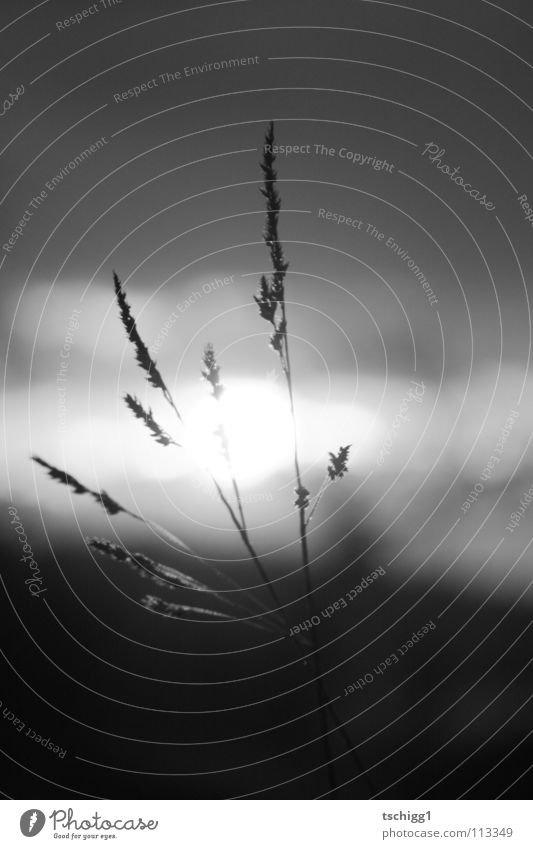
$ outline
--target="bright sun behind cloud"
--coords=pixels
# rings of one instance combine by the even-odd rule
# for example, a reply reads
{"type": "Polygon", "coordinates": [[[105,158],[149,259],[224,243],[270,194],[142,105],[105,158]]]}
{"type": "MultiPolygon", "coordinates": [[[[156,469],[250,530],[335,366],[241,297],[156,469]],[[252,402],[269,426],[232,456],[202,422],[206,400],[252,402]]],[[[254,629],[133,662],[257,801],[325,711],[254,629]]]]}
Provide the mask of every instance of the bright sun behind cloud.
{"type": "Polygon", "coordinates": [[[202,458],[202,462],[218,479],[226,480],[228,476],[227,463],[223,454],[221,437],[216,433],[221,423],[227,437],[233,472],[238,480],[244,484],[256,483],[267,477],[272,470],[291,462],[293,438],[292,422],[288,405],[281,387],[267,381],[252,381],[240,380],[226,387],[218,403],[210,396],[205,397],[190,407],[187,421],[189,434],[188,447],[194,456],[202,458]]]}
{"type": "MultiPolygon", "coordinates": [[[[280,471],[286,471],[288,487],[294,472],[294,437],[287,390],[283,381],[237,378],[227,382],[219,403],[212,397],[204,381],[182,385],[180,392],[180,407],[186,427],[182,429],[162,398],[156,397],[152,407],[155,418],[183,447],[178,449],[158,446],[138,421],[122,409],[115,422],[116,441],[109,438],[109,421],[93,414],[85,423],[80,421],[63,436],[64,464],[70,463],[80,474],[95,475],[95,465],[109,483],[113,477],[133,474],[150,480],[169,481],[180,478],[196,483],[209,471],[227,491],[231,481],[221,439],[217,432],[222,422],[227,438],[233,473],[244,492],[265,483],[280,471]],[[91,446],[90,451],[80,457],[79,448],[80,441],[91,446]]],[[[303,474],[326,474],[329,451],[337,451],[340,445],[351,444],[349,468],[355,475],[364,473],[373,465],[383,428],[383,421],[370,406],[348,402],[316,400],[301,394],[295,397],[299,457],[303,474]]],[[[146,408],[150,406],[148,398],[141,398],[146,408]]]]}
{"type": "MultiPolygon", "coordinates": [[[[72,382],[68,400],[69,407],[66,431],[58,431],[56,399],[46,386],[35,388],[32,394],[34,428],[25,442],[31,453],[35,452],[92,486],[104,488],[125,498],[120,488],[125,483],[135,491],[136,481],[145,480],[166,484],[179,479],[197,489],[208,468],[231,493],[227,467],[216,432],[222,412],[228,437],[234,473],[244,493],[265,484],[282,471],[288,487],[292,487],[293,465],[293,432],[286,387],[282,377],[253,380],[237,377],[228,381],[219,407],[210,394],[204,380],[185,382],[179,388],[180,408],[187,426],[187,439],[164,399],[148,387],[139,397],[146,408],[151,408],[156,420],[179,442],[188,448],[161,447],[151,437],[141,422],[133,417],[119,398],[104,406],[97,397],[88,400],[76,383],[72,382]],[[51,425],[43,430],[41,421],[51,425]]],[[[338,391],[336,399],[313,398],[305,392],[297,393],[295,400],[300,461],[305,479],[325,474],[329,451],[337,451],[340,445],[352,444],[349,467],[354,479],[374,464],[383,429],[383,421],[376,413],[369,393],[368,404],[339,400],[339,396],[348,393],[338,391]]],[[[13,440],[21,440],[21,421],[27,422],[27,394],[21,392],[11,399],[11,409],[19,412],[9,420],[13,440]]],[[[22,451],[16,467],[17,479],[32,489],[34,470],[22,451]]],[[[111,386],[110,397],[117,390],[111,386]]]]}
{"type": "MultiPolygon", "coordinates": [[[[203,465],[221,481],[228,482],[228,467],[222,451],[222,442],[217,433],[219,423],[223,423],[227,437],[233,472],[237,480],[245,486],[258,484],[280,469],[285,469],[292,475],[294,436],[287,391],[284,384],[266,380],[254,381],[239,379],[226,387],[219,404],[211,397],[196,398],[188,407],[189,454],[203,458],[203,465]]],[[[315,466],[325,473],[329,451],[337,451],[341,444],[351,444],[353,461],[362,467],[373,457],[376,442],[382,429],[382,423],[371,410],[356,404],[325,403],[297,396],[295,400],[299,453],[303,471],[315,466]]]]}

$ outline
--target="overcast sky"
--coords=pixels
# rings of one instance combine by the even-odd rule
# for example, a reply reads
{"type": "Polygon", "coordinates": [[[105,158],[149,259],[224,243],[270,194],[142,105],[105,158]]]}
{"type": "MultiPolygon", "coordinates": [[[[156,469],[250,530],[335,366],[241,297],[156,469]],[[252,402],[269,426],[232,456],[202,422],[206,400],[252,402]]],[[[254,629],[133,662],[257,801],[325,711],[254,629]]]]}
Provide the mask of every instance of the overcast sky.
{"type": "MultiPolygon", "coordinates": [[[[207,388],[199,382],[200,356],[207,340],[219,350],[224,380],[241,399],[256,384],[275,422],[287,415],[281,373],[252,299],[260,273],[268,271],[268,254],[262,242],[263,204],[258,188],[261,147],[267,122],[275,118],[276,143],[298,149],[277,159],[283,208],[280,231],[290,265],[287,295],[303,459],[312,485],[319,486],[330,450],[352,443],[351,473],[335,493],[342,502],[364,483],[356,498],[374,512],[369,520],[382,529],[420,486],[404,521],[407,531],[420,527],[457,476],[451,495],[432,521],[436,541],[448,530],[488,460],[511,409],[521,412],[492,480],[493,494],[479,506],[475,528],[518,468],[498,512],[496,537],[531,477],[529,364],[531,231],[516,196],[528,191],[532,157],[527,148],[530,108],[525,106],[528,27],[490,3],[483,3],[484,36],[473,34],[480,4],[434,2],[426,13],[375,2],[333,3],[303,4],[241,2],[217,3],[182,13],[161,1],[147,23],[146,4],[128,1],[64,24],[75,11],[70,3],[45,4],[11,29],[13,62],[4,70],[5,90],[26,89],[3,118],[9,133],[4,151],[2,332],[9,341],[6,377],[7,457],[12,498],[34,504],[39,495],[69,522],[64,497],[27,462],[32,451],[125,499],[140,484],[169,510],[189,485],[187,529],[191,534],[205,509],[200,472],[188,461],[153,443],[120,401],[126,390],[140,394],[171,428],[161,398],[148,389],[128,347],[113,300],[112,269],[122,277],[144,338],[197,430],[201,425],[207,388]],[[421,404],[412,401],[384,462],[376,461],[413,380],[425,386],[421,404]],[[57,383],[62,347],[71,333],[63,430],[57,383]],[[472,197],[438,165],[454,167],[480,195],[472,197]],[[31,213],[12,245],[8,240],[27,210],[31,213]],[[74,158],[100,139],[102,145],[77,163],[74,158]],[[434,163],[424,151],[430,143],[442,151],[434,163]],[[237,67],[208,67],[229,60],[246,60],[237,67]],[[167,337],[159,334],[173,314],[167,337]]],[[[270,448],[256,439],[262,462],[244,457],[243,486],[251,493],[278,492],[269,509],[282,528],[290,509],[290,478],[283,471],[290,454],[290,434],[280,428],[270,448]]],[[[260,403],[240,402],[251,432],[260,403]]],[[[347,506],[337,517],[341,527],[349,527],[353,519],[347,506]]],[[[213,499],[208,522],[225,521],[213,499]]],[[[508,12],[521,16],[525,3],[508,3],[508,12]]]]}

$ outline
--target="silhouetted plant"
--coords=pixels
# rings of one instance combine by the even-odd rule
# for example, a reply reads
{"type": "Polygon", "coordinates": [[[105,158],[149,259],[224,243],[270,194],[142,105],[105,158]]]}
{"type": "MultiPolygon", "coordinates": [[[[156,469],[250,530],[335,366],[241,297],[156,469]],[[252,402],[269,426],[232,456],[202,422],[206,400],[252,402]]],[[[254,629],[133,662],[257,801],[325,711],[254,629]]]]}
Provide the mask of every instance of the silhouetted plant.
{"type": "MultiPolygon", "coordinates": [[[[311,513],[307,516],[311,494],[303,482],[299,456],[292,369],[291,364],[287,312],[285,296],[285,281],[289,264],[285,257],[278,230],[281,199],[276,187],[277,175],[274,165],[276,157],[274,153],[274,125],[271,121],[265,137],[261,167],[263,174],[263,185],[260,190],[266,200],[266,218],[263,237],[269,252],[272,268],[270,279],[262,274],[258,294],[253,297],[259,308],[260,317],[269,322],[273,329],[269,342],[274,351],[278,354],[287,387],[293,431],[293,459],[295,475],[294,504],[298,511],[301,553],[305,579],[309,618],[313,616],[313,588],[310,568],[307,529],[311,513]]],[[[317,700],[320,706],[321,726],[329,774],[330,784],[334,786],[332,755],[328,734],[327,707],[328,698],[324,688],[319,653],[320,648],[316,628],[312,628],[313,658],[316,675],[317,700]]],[[[327,471],[332,482],[348,471],[346,463],[350,445],[340,449],[337,455],[330,453],[331,464],[327,471]]],[[[313,514],[326,487],[322,486],[316,497],[313,514]]]]}
{"type": "MultiPolygon", "coordinates": [[[[140,602],[149,610],[171,618],[188,618],[189,613],[204,618],[244,621],[248,625],[287,635],[290,629],[282,604],[251,539],[239,486],[232,465],[231,450],[221,412],[216,433],[220,441],[220,451],[226,463],[236,506],[234,510],[222,484],[209,467],[205,467],[217,493],[274,603],[274,608],[270,609],[248,591],[244,592],[236,583],[211,562],[200,557],[181,539],[157,523],[120,505],[103,490],[91,490],[68,473],[55,467],[38,457],[33,457],[53,479],[72,488],[75,494],[89,494],[112,516],[123,513],[157,531],[180,550],[206,565],[219,577],[245,595],[248,603],[237,602],[174,567],[159,563],[140,553],[131,553],[121,545],[97,538],[88,539],[87,543],[93,550],[127,566],[164,589],[179,589],[202,593],[232,608],[232,615],[204,607],[171,602],[152,594],[144,596],[140,602]]],[[[278,230],[281,201],[276,185],[275,155],[271,153],[274,140],[274,127],[271,121],[266,134],[262,160],[263,182],[261,190],[266,202],[266,219],[263,237],[269,252],[272,268],[271,275],[261,275],[258,294],[253,296],[262,318],[271,324],[270,346],[279,357],[287,388],[293,430],[294,504],[297,510],[302,561],[305,580],[305,595],[311,617],[313,613],[313,594],[307,533],[307,527],[329,485],[346,474],[350,446],[341,446],[336,454],[330,453],[324,481],[314,498],[303,482],[299,456],[285,291],[286,276],[289,265],[285,258],[278,230]]],[[[141,420],[158,445],[183,449],[188,444],[186,423],[156,364],[141,337],[118,275],[113,271],[114,290],[122,323],[135,350],[136,359],[151,386],[160,390],[176,416],[180,433],[180,442],[158,424],[150,408],[146,410],[138,398],[128,393],[124,397],[125,403],[136,419],[141,420]]],[[[315,683],[331,789],[334,785],[333,761],[329,739],[328,716],[332,719],[335,730],[339,732],[358,769],[360,765],[349,737],[325,691],[319,656],[320,649],[316,629],[311,628],[311,643],[305,635],[297,635],[290,643],[304,660],[310,646],[316,675],[315,683]]],[[[220,367],[212,343],[207,343],[202,356],[202,376],[209,385],[215,402],[219,404],[224,392],[220,377],[220,367]]]]}

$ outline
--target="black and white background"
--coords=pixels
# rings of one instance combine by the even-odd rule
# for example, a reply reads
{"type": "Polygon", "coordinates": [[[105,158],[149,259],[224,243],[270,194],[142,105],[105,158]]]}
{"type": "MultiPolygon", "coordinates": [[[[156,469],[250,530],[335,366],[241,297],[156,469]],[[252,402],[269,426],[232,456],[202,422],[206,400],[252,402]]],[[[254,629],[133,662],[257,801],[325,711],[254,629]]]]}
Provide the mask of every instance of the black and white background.
{"type": "Polygon", "coordinates": [[[23,0],[1,7],[1,265],[3,385],[2,565],[1,792],[5,798],[527,798],[531,775],[533,462],[530,293],[533,270],[533,154],[532,143],[533,14],[526,0],[402,0],[172,2],[23,0]],[[238,602],[273,605],[203,467],[219,469],[213,402],[200,373],[203,346],[212,341],[219,359],[238,478],[251,535],[292,627],[309,617],[293,493],[292,434],[283,374],[253,299],[270,259],[262,238],[266,207],[259,191],[263,138],[272,119],[279,146],[280,237],[289,263],[286,291],[300,456],[305,484],[314,496],[324,477],[330,452],[350,443],[349,472],[329,487],[309,524],[313,610],[320,614],[378,568],[380,577],[315,627],[323,686],[345,733],[329,725],[329,770],[318,708],[312,645],[303,660],[291,637],[208,616],[176,619],[146,607],[146,595],[227,612],[228,606],[179,588],[163,587],[88,547],[86,540],[98,536],[177,568],[238,602]],[[140,332],[185,415],[196,448],[191,454],[157,444],[123,404],[124,393],[137,394],[169,432],[178,433],[163,396],[146,382],[121,324],[113,289],[113,270],[122,281],[140,332]],[[123,514],[111,517],[94,500],[50,479],[33,454],[184,539],[194,554],[183,553],[162,531],[123,514]],[[32,594],[23,544],[29,545],[41,579],[32,594]],[[400,656],[398,648],[429,622],[435,626],[400,656]],[[473,194],[450,177],[455,168],[473,194]]]}

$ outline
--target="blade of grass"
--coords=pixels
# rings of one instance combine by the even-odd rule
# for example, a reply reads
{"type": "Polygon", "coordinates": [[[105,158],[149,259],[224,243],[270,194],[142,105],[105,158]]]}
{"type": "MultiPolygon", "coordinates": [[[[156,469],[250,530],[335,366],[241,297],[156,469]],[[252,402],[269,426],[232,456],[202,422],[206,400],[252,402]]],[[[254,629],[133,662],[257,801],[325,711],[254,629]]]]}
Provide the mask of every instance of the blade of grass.
{"type": "MultiPolygon", "coordinates": [[[[212,474],[211,477],[220,499],[225,505],[235,526],[239,533],[244,544],[247,549],[263,583],[268,590],[276,606],[281,612],[281,621],[290,633],[290,627],[284,608],[259,556],[251,541],[249,531],[246,520],[239,486],[233,468],[229,443],[225,430],[224,423],[220,414],[217,432],[221,440],[222,446],[222,452],[226,462],[238,507],[239,519],[236,515],[228,501],[220,485],[212,474]]],[[[218,405],[225,389],[220,381],[220,367],[216,358],[213,346],[209,342],[205,347],[203,359],[204,369],[201,374],[211,386],[212,396],[218,405]]],[[[301,642],[306,643],[306,639],[301,642]]]]}
{"type": "MultiPolygon", "coordinates": [[[[270,613],[269,609],[247,591],[243,590],[236,582],[222,572],[212,563],[196,554],[186,543],[159,524],[136,513],[122,506],[103,491],[91,490],[68,473],[55,467],[38,457],[33,455],[33,460],[48,470],[49,476],[58,482],[73,488],[76,494],[89,494],[111,515],[123,513],[153,529],[176,547],[203,564],[212,571],[220,578],[235,589],[246,594],[251,601],[266,613],[270,613]]],[[[264,614],[258,614],[244,605],[240,606],[253,618],[264,614]]]]}
{"type": "Polygon", "coordinates": [[[183,447],[173,439],[157,422],[154,418],[151,409],[145,410],[138,398],[127,393],[124,397],[125,402],[136,418],[142,421],[150,432],[156,442],[164,446],[173,445],[177,447],[183,447]]]}
{"type": "Polygon", "coordinates": [[[161,390],[167,401],[174,410],[181,423],[181,415],[159,371],[155,362],[150,356],[147,348],[139,334],[136,323],[122,287],[122,284],[117,274],[113,271],[114,288],[122,322],[129,338],[135,348],[138,365],[147,373],[147,379],[152,386],[161,390]]]}
{"type": "MultiPolygon", "coordinates": [[[[184,424],[183,419],[155,363],[151,358],[145,345],[138,331],[136,323],[122,288],[122,284],[114,271],[114,279],[115,291],[123,324],[135,348],[137,361],[142,369],[147,372],[149,381],[153,386],[162,390],[165,398],[176,414],[180,423],[184,424]]],[[[240,535],[243,542],[250,554],[254,563],[260,572],[263,582],[269,589],[279,607],[279,602],[263,567],[251,543],[242,514],[242,506],[240,496],[238,496],[239,511],[242,517],[242,524],[238,521],[236,516],[223,492],[222,488],[210,469],[206,468],[215,486],[218,495],[240,535]]],[[[216,363],[210,363],[209,358],[206,352],[204,377],[211,382],[215,396],[223,388],[217,389],[219,383],[216,363]]],[[[147,415],[139,401],[131,396],[125,396],[131,400],[128,404],[136,416],[144,419],[148,426],[147,415]]],[[[155,422],[150,429],[157,427],[157,435],[164,434],[163,439],[167,436],[155,422]]],[[[166,531],[153,522],[146,522],[152,527],[161,531],[166,535],[166,531]]],[[[275,610],[268,612],[280,622],[283,622],[283,617],[279,617],[275,610]]],[[[166,444],[160,437],[158,441],[162,444],[166,444]]],[[[234,481],[234,488],[237,494],[236,485],[234,481]]],[[[269,609],[261,605],[265,611],[269,609]]]]}
{"type": "MultiPolygon", "coordinates": [[[[168,618],[177,618],[179,619],[188,618],[187,614],[195,614],[203,616],[209,616],[215,619],[223,619],[229,621],[236,621],[235,618],[226,614],[208,609],[165,601],[165,600],[153,595],[148,595],[141,600],[141,604],[150,610],[158,613],[168,618]]],[[[193,620],[188,621],[204,621],[203,620],[193,620]]]]}
{"type": "MultiPolygon", "coordinates": [[[[309,520],[306,515],[310,493],[303,483],[299,455],[294,394],[289,345],[288,324],[285,297],[285,278],[289,264],[285,258],[278,228],[281,200],[276,188],[277,174],[274,165],[276,157],[274,153],[274,125],[271,121],[265,135],[261,168],[263,172],[263,185],[260,189],[266,201],[266,219],[263,237],[270,254],[272,273],[270,281],[262,274],[259,292],[254,298],[259,308],[260,316],[272,325],[273,333],[270,338],[271,347],[278,353],[288,392],[293,434],[293,460],[295,476],[295,505],[298,510],[299,536],[305,584],[305,592],[309,618],[313,617],[313,588],[310,567],[307,528],[309,520]]],[[[348,744],[359,773],[364,771],[346,730],[340,726],[333,708],[325,704],[328,700],[323,681],[318,636],[314,627],[311,631],[313,647],[313,660],[315,669],[317,701],[321,709],[319,713],[330,786],[334,790],[335,778],[327,717],[328,711],[332,717],[334,726],[348,744]]],[[[349,446],[341,448],[338,456],[330,454],[332,466],[327,469],[332,481],[336,476],[343,477],[349,446]],[[331,467],[334,471],[334,477],[330,471],[331,467]]],[[[322,495],[323,489],[310,513],[312,515],[322,495]]]]}
{"type": "MultiPolygon", "coordinates": [[[[247,608],[221,594],[178,569],[156,561],[139,552],[131,553],[122,546],[104,539],[96,538],[87,538],[86,541],[89,546],[100,553],[127,565],[143,577],[152,579],[161,587],[174,589],[178,586],[185,589],[209,594],[221,602],[235,610],[239,609],[249,614],[250,612],[247,608]]],[[[267,631],[273,630],[265,624],[248,619],[239,619],[252,627],[267,631]]]]}

